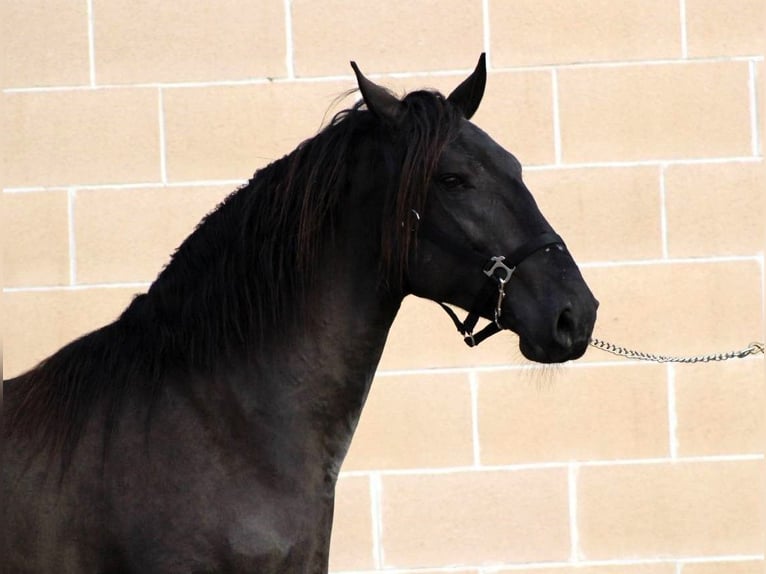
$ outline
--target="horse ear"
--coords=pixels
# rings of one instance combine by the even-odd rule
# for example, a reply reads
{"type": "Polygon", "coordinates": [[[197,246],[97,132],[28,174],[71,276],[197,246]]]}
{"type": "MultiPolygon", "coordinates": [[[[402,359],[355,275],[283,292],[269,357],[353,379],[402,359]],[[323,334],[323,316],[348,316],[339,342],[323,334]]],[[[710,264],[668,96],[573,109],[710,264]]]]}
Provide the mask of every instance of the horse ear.
{"type": "Polygon", "coordinates": [[[486,60],[485,53],[482,53],[475,69],[472,74],[457,87],[447,98],[451,103],[459,108],[463,113],[466,119],[470,119],[474,114],[478,108],[484,93],[486,82],[486,60]]]}
{"type": "Polygon", "coordinates": [[[380,118],[385,120],[396,121],[402,110],[402,103],[391,92],[369,80],[363,75],[354,61],[349,62],[355,73],[360,91],[364,101],[370,111],[380,118]]]}

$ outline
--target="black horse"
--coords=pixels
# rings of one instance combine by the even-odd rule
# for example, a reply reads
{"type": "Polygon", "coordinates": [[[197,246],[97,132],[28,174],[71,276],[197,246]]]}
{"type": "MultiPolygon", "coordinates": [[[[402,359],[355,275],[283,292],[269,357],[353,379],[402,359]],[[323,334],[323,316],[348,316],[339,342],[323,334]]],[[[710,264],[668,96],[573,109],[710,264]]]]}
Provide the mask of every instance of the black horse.
{"type": "Polygon", "coordinates": [[[416,91],[400,100],[364,77],[354,65],[363,101],[336,116],[326,128],[288,155],[256,173],[249,183],[232,194],[187,237],[147,293],[137,296],[117,320],[69,344],[26,373],[5,383],[2,465],[3,536],[0,557],[6,572],[169,573],[209,572],[326,573],[336,480],[392,324],[404,296],[412,294],[472,311],[465,323],[453,318],[470,345],[503,328],[518,333],[522,354],[537,362],[558,362],[579,358],[586,350],[598,306],[561,239],[553,231],[523,184],[519,161],[469,121],[480,103],[486,78],[483,55],[475,71],[446,98],[436,92],[416,91]],[[472,333],[479,315],[489,320],[490,329],[472,333]]]}

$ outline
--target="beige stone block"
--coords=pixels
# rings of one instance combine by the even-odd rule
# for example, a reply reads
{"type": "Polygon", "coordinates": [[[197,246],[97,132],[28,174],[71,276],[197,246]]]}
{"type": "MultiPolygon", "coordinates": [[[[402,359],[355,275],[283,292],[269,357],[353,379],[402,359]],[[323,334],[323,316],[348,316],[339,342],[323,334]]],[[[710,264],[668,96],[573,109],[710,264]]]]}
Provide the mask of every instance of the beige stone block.
{"type": "Polygon", "coordinates": [[[580,545],[583,557],[589,560],[666,556],[672,557],[756,554],[762,551],[762,535],[765,524],[761,508],[764,498],[763,461],[728,461],[581,467],[578,476],[578,520],[580,545]]]}
{"type": "Polygon", "coordinates": [[[552,94],[552,80],[549,72],[506,72],[489,74],[484,98],[474,121],[502,145],[517,157],[523,165],[534,165],[554,163],[555,157],[552,94]]]}
{"type": "Polygon", "coordinates": [[[304,140],[314,136],[339,110],[353,104],[353,98],[337,99],[355,85],[350,78],[344,82],[274,83],[253,85],[168,89],[164,91],[167,161],[168,180],[248,179],[258,167],[262,167],[292,151],[304,140]]]}
{"type": "Polygon", "coordinates": [[[756,453],[762,453],[766,444],[766,424],[763,418],[763,408],[766,403],[766,379],[764,375],[763,358],[752,360],[693,366],[677,366],[675,372],[675,379],[678,447],[680,456],[689,456],[756,453]]]}
{"type": "Polygon", "coordinates": [[[57,186],[76,184],[99,184],[158,181],[160,176],[158,97],[155,89],[121,89],[117,90],[85,90],[4,94],[0,122],[4,136],[0,141],[0,155],[3,159],[4,183],[6,187],[57,186]]]}
{"type": "Polygon", "coordinates": [[[449,565],[522,562],[564,561],[569,557],[569,536],[566,469],[538,469],[507,472],[466,472],[426,475],[384,476],[382,483],[382,511],[383,523],[381,536],[386,567],[440,567],[449,565]]]}
{"type": "Polygon", "coordinates": [[[3,2],[3,15],[0,21],[0,34],[3,56],[0,62],[0,87],[13,88],[87,84],[89,80],[88,26],[87,3],[77,0],[26,0],[3,2]]]}
{"type": "Polygon", "coordinates": [[[383,3],[362,3],[349,0],[331,0],[323,2],[314,2],[310,0],[292,0],[293,39],[296,76],[316,76],[348,74],[348,60],[355,60],[366,74],[392,72],[409,72],[467,68],[474,65],[483,44],[482,11],[480,2],[467,4],[458,0],[411,2],[404,0],[393,0],[383,3]]]}
{"type": "Polygon", "coordinates": [[[52,285],[69,284],[69,233],[67,191],[50,192],[3,193],[2,199],[3,275],[4,285],[8,287],[52,285]]]}
{"type": "Polygon", "coordinates": [[[759,252],[763,246],[763,234],[766,218],[766,165],[762,161],[668,166],[665,173],[669,254],[673,257],[692,257],[720,255],[745,255],[759,252]]]}
{"type": "Polygon", "coordinates": [[[464,374],[380,376],[374,381],[343,470],[406,468],[429,468],[451,466],[469,466],[473,462],[471,399],[468,377],[464,374]]]}
{"type": "Polygon", "coordinates": [[[137,293],[139,289],[115,288],[95,288],[97,289],[12,292],[3,294],[3,377],[8,378],[26,371],[70,341],[116,319],[137,293]]]}
{"type": "Polygon", "coordinates": [[[150,281],[154,279],[175,250],[192,231],[206,213],[210,212],[233,190],[232,186],[217,187],[113,189],[101,190],[78,190],[75,202],[75,230],[77,262],[77,279],[79,283],[96,283],[150,281]]]}
{"type": "Polygon", "coordinates": [[[562,158],[564,162],[622,161],[751,155],[748,65],[744,62],[712,62],[637,66],[560,69],[558,73],[562,158]]]}
{"type": "Polygon", "coordinates": [[[525,172],[524,179],[544,215],[566,242],[567,246],[578,262],[641,259],[654,259],[662,256],[660,188],[659,167],[625,167],[530,170],[525,172]]]}
{"type": "Polygon", "coordinates": [[[333,525],[330,552],[330,570],[335,571],[370,570],[374,568],[372,534],[373,530],[371,514],[370,485],[368,477],[341,477],[337,482],[333,525]]]}
{"type": "Polygon", "coordinates": [[[135,0],[131,2],[94,1],[94,20],[96,81],[101,84],[238,80],[256,77],[277,77],[286,75],[284,3],[280,0],[258,0],[254,2],[239,0],[221,0],[214,2],[154,2],[150,0],[135,0]]]}
{"type": "Polygon", "coordinates": [[[560,369],[535,381],[522,380],[513,372],[484,372],[479,374],[478,411],[481,463],[487,465],[577,460],[662,457],[669,455],[669,435],[665,368],[653,365],[606,367],[572,367],[560,369]]]}
{"type": "Polygon", "coordinates": [[[685,6],[688,53],[690,57],[714,57],[740,55],[763,55],[765,46],[764,22],[766,22],[766,3],[762,0],[739,0],[735,2],[721,2],[714,0],[686,0],[685,6]]]}
{"type": "Polygon", "coordinates": [[[575,2],[562,2],[554,0],[492,0],[489,5],[492,64],[499,67],[539,65],[601,61],[617,61],[674,58],[680,55],[681,49],[679,5],[659,0],[628,0],[620,2],[605,0],[587,0],[575,2]]]}

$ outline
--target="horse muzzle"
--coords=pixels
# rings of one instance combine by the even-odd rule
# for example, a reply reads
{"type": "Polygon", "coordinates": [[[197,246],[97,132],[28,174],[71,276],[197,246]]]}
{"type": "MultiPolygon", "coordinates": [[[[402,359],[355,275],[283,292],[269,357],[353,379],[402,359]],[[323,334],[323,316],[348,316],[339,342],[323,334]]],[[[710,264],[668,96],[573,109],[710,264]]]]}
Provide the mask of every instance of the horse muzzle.
{"type": "Polygon", "coordinates": [[[587,349],[595,323],[599,303],[584,285],[587,292],[582,296],[568,299],[564,304],[556,306],[544,306],[525,321],[514,321],[511,327],[519,336],[519,349],[527,359],[541,363],[559,363],[580,358],[587,349]]]}

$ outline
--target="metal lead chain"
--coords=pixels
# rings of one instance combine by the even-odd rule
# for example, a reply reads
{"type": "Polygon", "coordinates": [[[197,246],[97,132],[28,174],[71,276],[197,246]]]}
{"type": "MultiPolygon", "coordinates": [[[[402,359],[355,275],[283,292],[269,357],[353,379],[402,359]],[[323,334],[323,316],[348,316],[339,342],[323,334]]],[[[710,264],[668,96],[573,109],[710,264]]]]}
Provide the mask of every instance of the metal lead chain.
{"type": "Polygon", "coordinates": [[[722,353],[684,357],[659,355],[629,349],[607,342],[592,337],[589,344],[594,347],[615,355],[632,359],[662,363],[687,363],[687,364],[723,361],[736,358],[744,358],[751,355],[764,354],[765,346],[763,342],[752,342],[744,349],[722,353]]]}

